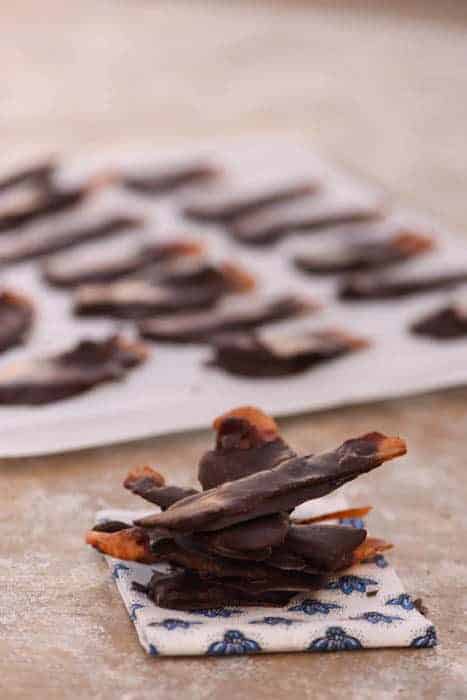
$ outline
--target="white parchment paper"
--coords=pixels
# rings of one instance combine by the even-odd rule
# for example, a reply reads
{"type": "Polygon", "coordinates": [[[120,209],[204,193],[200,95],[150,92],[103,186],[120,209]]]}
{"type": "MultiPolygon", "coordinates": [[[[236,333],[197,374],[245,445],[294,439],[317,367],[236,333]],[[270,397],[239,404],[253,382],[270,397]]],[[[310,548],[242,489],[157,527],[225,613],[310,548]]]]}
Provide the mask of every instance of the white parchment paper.
{"type": "MultiPolygon", "coordinates": [[[[355,224],[316,234],[297,234],[273,247],[252,248],[235,244],[221,228],[184,221],[177,213],[180,203],[190,195],[189,190],[171,197],[141,197],[113,187],[70,214],[54,217],[39,225],[30,226],[23,236],[40,236],[51,228],[58,231],[79,223],[94,221],[106,212],[144,213],[147,221],[144,230],[76,249],[72,254],[97,256],[104,252],[130,250],[144,242],[185,235],[204,241],[212,258],[237,260],[258,277],[258,295],[267,296],[293,292],[305,293],[323,304],[323,311],[309,318],[275,325],[273,329],[317,328],[336,325],[372,340],[371,348],[291,377],[253,380],[232,377],[204,364],[211,354],[207,347],[186,347],[154,344],[149,362],[132,372],[123,382],[102,386],[76,398],[41,407],[0,407],[0,456],[26,456],[77,449],[207,426],[217,414],[239,404],[256,403],[274,415],[284,415],[341,405],[399,396],[466,383],[467,379],[467,341],[439,343],[410,336],[406,325],[456,294],[436,293],[398,301],[346,304],[336,302],[336,279],[304,276],[295,271],[289,260],[294,253],[332,244],[336,241],[384,232],[386,225],[355,224]]],[[[165,153],[148,151],[137,154],[102,154],[86,161],[77,159],[62,168],[61,177],[68,181],[77,180],[103,166],[141,167],[206,156],[223,166],[232,182],[272,183],[309,174],[319,176],[334,190],[359,201],[382,196],[376,189],[357,182],[319,160],[297,141],[251,139],[238,144],[191,147],[165,153]]],[[[37,304],[38,318],[31,338],[25,346],[0,356],[0,371],[31,356],[61,352],[83,337],[102,337],[117,330],[132,332],[132,324],[103,319],[73,319],[70,293],[52,289],[41,281],[40,263],[27,263],[4,268],[0,283],[31,295],[37,304]]],[[[467,248],[464,241],[410,213],[397,211],[388,203],[393,221],[416,223],[419,229],[437,236],[437,250],[403,266],[404,271],[457,269],[467,265],[467,248]]],[[[8,245],[9,235],[1,235],[0,252],[8,245]]],[[[242,296],[226,303],[243,303],[246,297],[242,296]]]]}

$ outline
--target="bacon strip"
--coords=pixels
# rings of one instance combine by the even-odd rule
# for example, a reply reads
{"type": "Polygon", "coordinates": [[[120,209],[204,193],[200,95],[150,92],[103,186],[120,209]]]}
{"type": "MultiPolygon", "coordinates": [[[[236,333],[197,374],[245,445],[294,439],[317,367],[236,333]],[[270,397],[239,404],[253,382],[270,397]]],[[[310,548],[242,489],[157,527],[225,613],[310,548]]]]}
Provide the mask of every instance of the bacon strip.
{"type": "Polygon", "coordinates": [[[330,493],[344,484],[394,458],[406,453],[405,441],[397,437],[388,437],[379,433],[370,433],[359,438],[348,440],[334,451],[315,456],[294,457],[273,468],[232,482],[228,482],[190,498],[180,501],[163,513],[152,515],[138,520],[136,524],[146,527],[162,527],[183,533],[205,530],[217,530],[264,515],[290,510],[309,499],[318,498],[330,493]]]}
{"type": "Polygon", "coordinates": [[[24,184],[30,184],[38,186],[49,186],[51,177],[56,168],[55,162],[50,159],[22,167],[0,177],[0,193],[24,184]]]}
{"type": "Polygon", "coordinates": [[[312,233],[319,229],[343,223],[372,220],[380,216],[380,207],[378,202],[365,202],[334,198],[327,195],[307,198],[295,202],[267,207],[254,214],[234,218],[230,229],[233,236],[237,241],[252,245],[266,245],[274,243],[290,234],[298,232],[312,233]]]}
{"type": "Polygon", "coordinates": [[[467,302],[460,301],[443,307],[414,322],[410,327],[411,332],[418,335],[444,341],[467,337],[467,302]]]}
{"type": "Polygon", "coordinates": [[[320,252],[297,255],[294,259],[295,266],[302,271],[309,274],[322,275],[357,272],[387,267],[409,260],[433,249],[434,243],[431,238],[409,231],[402,231],[386,239],[377,241],[370,239],[364,242],[343,246],[320,253],[320,252]]]}
{"type": "Polygon", "coordinates": [[[255,188],[250,187],[240,188],[236,191],[223,189],[217,192],[211,192],[204,196],[196,199],[186,205],[183,210],[184,215],[195,220],[206,222],[225,222],[240,216],[259,210],[272,204],[277,204],[301,198],[305,195],[311,195],[317,188],[317,183],[312,181],[301,181],[280,185],[272,185],[268,187],[260,185],[255,188]]]}
{"type": "Polygon", "coordinates": [[[321,331],[304,331],[293,334],[283,332],[268,336],[254,333],[226,333],[214,338],[212,342],[213,355],[210,365],[219,367],[232,374],[257,378],[282,376],[302,372],[321,362],[325,362],[368,347],[368,341],[349,334],[339,329],[325,329],[321,331]]]}
{"type": "Polygon", "coordinates": [[[120,559],[134,561],[147,564],[155,563],[158,559],[151,552],[148,533],[142,528],[133,527],[128,529],[123,529],[116,532],[110,533],[93,530],[87,532],[86,537],[86,543],[97,549],[102,553],[120,559]]]}
{"type": "Polygon", "coordinates": [[[44,190],[39,190],[28,203],[10,208],[0,209],[0,232],[6,231],[17,228],[33,221],[62,212],[76,206],[90,196],[113,182],[115,178],[113,173],[102,173],[91,178],[85,184],[71,188],[63,189],[56,187],[49,187],[44,190]]]}
{"type": "Polygon", "coordinates": [[[311,524],[331,520],[338,520],[346,518],[360,518],[365,516],[372,510],[372,506],[365,506],[367,507],[354,508],[350,508],[310,517],[304,518],[292,518],[293,524],[300,525],[311,524]]]}
{"type": "Polygon", "coordinates": [[[364,301],[394,299],[428,293],[436,291],[453,289],[463,284],[467,284],[467,270],[459,271],[413,275],[404,275],[379,277],[372,275],[355,275],[342,284],[339,291],[339,297],[346,301],[364,301]]]}
{"type": "Polygon", "coordinates": [[[139,327],[141,335],[145,338],[161,342],[178,343],[199,343],[208,342],[213,336],[228,331],[245,331],[278,321],[296,318],[317,312],[319,306],[314,301],[301,297],[287,295],[270,300],[250,300],[241,305],[234,308],[223,307],[207,312],[192,312],[173,315],[162,318],[150,318],[141,323],[139,327]]]}
{"type": "Polygon", "coordinates": [[[176,502],[188,496],[194,495],[200,493],[195,489],[185,488],[174,486],[166,485],[163,477],[160,473],[148,466],[144,466],[131,470],[128,474],[124,482],[124,487],[148,501],[154,503],[164,510],[176,502]]]}
{"type": "Polygon", "coordinates": [[[14,366],[7,367],[0,374],[0,404],[21,404],[32,405],[49,403],[80,394],[102,383],[123,379],[129,370],[144,362],[148,353],[142,344],[128,341],[122,337],[117,336],[101,341],[82,341],[69,351],[48,357],[34,359],[14,366]]]}
{"type": "Polygon", "coordinates": [[[70,254],[57,256],[47,262],[43,269],[44,277],[48,283],[54,286],[65,288],[70,288],[85,284],[112,282],[123,277],[139,272],[150,266],[162,266],[171,260],[200,255],[203,249],[202,245],[196,241],[188,239],[176,239],[172,241],[164,241],[144,246],[136,252],[104,257],[100,256],[98,260],[80,260],[75,251],[70,254]]]}
{"type": "Polygon", "coordinates": [[[180,164],[173,166],[158,167],[151,171],[132,174],[126,173],[122,178],[122,184],[128,189],[139,194],[150,196],[159,195],[175,191],[180,188],[189,185],[203,184],[217,178],[220,174],[219,169],[206,162],[194,162],[192,163],[180,164]]]}

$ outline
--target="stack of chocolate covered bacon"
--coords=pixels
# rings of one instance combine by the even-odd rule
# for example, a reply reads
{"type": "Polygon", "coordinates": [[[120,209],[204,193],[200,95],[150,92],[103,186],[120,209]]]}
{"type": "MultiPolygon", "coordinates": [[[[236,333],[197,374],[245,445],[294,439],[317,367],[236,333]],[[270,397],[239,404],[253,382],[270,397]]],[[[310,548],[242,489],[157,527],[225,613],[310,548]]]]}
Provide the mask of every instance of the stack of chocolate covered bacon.
{"type": "Polygon", "coordinates": [[[113,557],[150,564],[165,562],[171,567],[154,575],[145,591],[159,606],[178,609],[192,609],[230,605],[284,605],[295,594],[322,586],[326,577],[372,557],[391,546],[382,540],[367,537],[366,529],[332,524],[328,521],[367,513],[369,508],[355,509],[302,519],[294,518],[293,511],[300,503],[327,495],[349,481],[406,452],[406,446],[402,439],[373,432],[345,442],[335,450],[316,455],[297,455],[280,436],[274,420],[256,408],[244,407],[231,411],[214,422],[217,438],[215,449],[204,454],[199,465],[199,478],[203,491],[167,485],[160,473],[147,466],[131,471],[124,482],[125,487],[160,507],[161,511],[140,519],[133,524],[118,522],[103,522],[87,533],[86,541],[100,551],[113,557]]]}

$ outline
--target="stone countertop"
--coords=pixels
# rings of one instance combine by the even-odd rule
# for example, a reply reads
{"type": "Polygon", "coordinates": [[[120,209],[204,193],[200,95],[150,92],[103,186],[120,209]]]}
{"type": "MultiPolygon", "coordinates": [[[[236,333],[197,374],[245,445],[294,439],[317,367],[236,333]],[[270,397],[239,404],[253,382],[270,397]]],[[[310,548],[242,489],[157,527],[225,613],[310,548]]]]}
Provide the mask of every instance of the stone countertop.
{"type": "MultiPolygon", "coordinates": [[[[467,214],[465,191],[467,92],[466,55],[467,9],[463,3],[408,2],[379,3],[372,12],[362,10],[364,2],[215,2],[202,1],[112,3],[87,0],[73,5],[44,0],[39,11],[24,1],[2,7],[1,63],[6,74],[0,97],[0,144],[3,152],[47,148],[58,152],[87,151],[106,145],[168,144],[184,139],[242,135],[250,132],[297,131],[328,156],[382,183],[401,200],[430,213],[450,227],[462,230],[467,214]]],[[[0,467],[0,694],[2,698],[171,699],[240,698],[458,698],[465,697],[465,627],[460,620],[466,601],[465,527],[467,428],[467,390],[460,389],[419,397],[312,414],[281,421],[286,438],[299,449],[310,451],[331,446],[348,437],[372,429],[404,435],[409,444],[409,456],[347,486],[350,501],[376,507],[370,519],[371,531],[397,544],[391,558],[410,592],[421,597],[439,631],[440,647],[426,651],[390,650],[328,655],[290,654],[222,659],[152,659],[143,652],[100,555],[83,545],[83,535],[98,507],[132,507],[138,502],[119,486],[129,466],[148,461],[159,465],[178,483],[192,483],[199,454],[210,444],[212,436],[206,431],[51,457],[4,461],[0,467]]]]}

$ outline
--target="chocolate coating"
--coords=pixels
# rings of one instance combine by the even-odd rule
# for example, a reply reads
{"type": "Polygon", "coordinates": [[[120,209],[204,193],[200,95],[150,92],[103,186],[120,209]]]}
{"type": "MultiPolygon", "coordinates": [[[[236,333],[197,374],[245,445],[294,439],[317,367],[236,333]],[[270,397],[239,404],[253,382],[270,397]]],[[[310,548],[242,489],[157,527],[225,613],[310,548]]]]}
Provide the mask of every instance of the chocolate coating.
{"type": "Polygon", "coordinates": [[[0,177],[0,193],[24,184],[31,184],[40,187],[46,187],[50,185],[50,181],[55,169],[55,163],[51,160],[46,160],[34,164],[16,169],[0,177]]]}
{"type": "Polygon", "coordinates": [[[292,233],[300,232],[311,233],[319,229],[343,223],[371,220],[378,217],[380,213],[380,206],[374,202],[365,203],[337,199],[327,196],[323,197],[317,196],[281,205],[271,206],[247,216],[237,217],[231,224],[231,233],[237,241],[252,245],[264,245],[271,244],[292,233]]]}
{"type": "Polygon", "coordinates": [[[316,275],[325,275],[356,272],[388,267],[420,255],[432,249],[434,245],[431,238],[407,231],[401,232],[386,239],[377,241],[370,239],[364,242],[342,246],[338,249],[332,249],[327,253],[314,253],[297,255],[294,259],[294,263],[297,268],[306,273],[316,275]]]}
{"type": "Polygon", "coordinates": [[[11,348],[24,342],[32,327],[34,319],[34,307],[27,297],[4,289],[0,294],[0,352],[3,352],[11,348]]]}
{"type": "Polygon", "coordinates": [[[459,303],[446,306],[418,320],[412,324],[410,328],[411,332],[417,335],[429,337],[438,340],[449,340],[467,338],[467,304],[459,303]]]}
{"type": "Polygon", "coordinates": [[[192,308],[209,308],[217,303],[219,297],[218,290],[207,287],[203,288],[186,288],[178,289],[165,286],[158,286],[142,280],[128,280],[105,285],[88,285],[78,288],[74,301],[74,313],[78,316],[107,316],[132,319],[139,319],[158,314],[165,314],[192,308]]]}
{"type": "Polygon", "coordinates": [[[180,343],[199,343],[208,342],[212,336],[227,331],[236,331],[247,330],[260,327],[268,323],[294,318],[314,312],[317,308],[316,304],[304,298],[288,295],[268,301],[249,301],[235,308],[220,308],[213,311],[206,312],[179,314],[161,319],[157,318],[145,320],[139,327],[141,335],[146,338],[161,342],[180,343]]]}
{"type": "Polygon", "coordinates": [[[143,222],[138,217],[124,216],[111,216],[103,220],[91,225],[50,232],[40,237],[33,235],[25,234],[11,242],[0,242],[0,264],[6,264],[17,263],[35,259],[96,240],[102,240],[141,227],[143,222]]]}
{"type": "Polygon", "coordinates": [[[212,343],[213,355],[210,365],[219,367],[232,374],[257,378],[264,377],[274,377],[294,374],[305,371],[318,363],[331,360],[368,346],[364,339],[351,336],[339,330],[330,329],[321,331],[305,331],[294,335],[282,333],[268,339],[257,334],[239,333],[223,334],[214,338],[212,343]]]}
{"type": "Polygon", "coordinates": [[[349,279],[342,284],[339,291],[339,297],[346,301],[364,301],[393,299],[428,293],[433,291],[448,290],[467,283],[467,271],[462,270],[454,272],[432,273],[413,275],[404,275],[379,277],[372,275],[357,275],[349,279]]]}
{"type": "Polygon", "coordinates": [[[44,277],[49,284],[59,287],[70,288],[83,284],[102,283],[107,283],[138,272],[150,266],[162,266],[172,259],[199,254],[201,247],[196,241],[182,240],[167,241],[144,246],[135,252],[105,257],[100,256],[98,260],[88,261],[82,261],[76,258],[75,252],[48,260],[44,268],[44,277]]]}
{"type": "Polygon", "coordinates": [[[222,485],[178,502],[163,513],[151,515],[136,521],[143,527],[162,527],[182,533],[217,530],[269,514],[287,511],[308,500],[324,496],[357,477],[379,466],[389,459],[405,454],[405,443],[398,438],[390,438],[378,433],[370,433],[359,438],[346,441],[336,450],[316,456],[311,455],[291,458],[273,468],[222,485]]]}
{"type": "Polygon", "coordinates": [[[11,230],[42,218],[60,213],[74,207],[83,201],[91,191],[91,187],[87,185],[66,189],[52,188],[48,188],[44,190],[39,190],[35,196],[27,203],[16,207],[0,210],[0,232],[11,230]]]}
{"type": "Polygon", "coordinates": [[[184,186],[195,184],[202,184],[212,180],[219,176],[219,172],[217,168],[208,163],[198,162],[182,164],[168,167],[160,167],[144,173],[128,174],[124,175],[122,179],[122,184],[128,189],[136,193],[151,196],[164,194],[175,191],[184,186]]]}
{"type": "Polygon", "coordinates": [[[277,591],[258,593],[249,593],[247,584],[242,591],[239,584],[235,587],[225,581],[213,578],[200,577],[189,571],[181,571],[168,574],[154,573],[148,586],[147,591],[148,596],[160,607],[171,609],[186,610],[210,609],[228,606],[284,606],[295,593],[288,591],[277,591]]]}
{"type": "Polygon", "coordinates": [[[7,367],[0,375],[0,404],[44,404],[67,398],[84,392],[101,383],[123,379],[127,372],[144,361],[147,355],[145,347],[138,343],[131,343],[120,337],[112,337],[102,341],[82,341],[72,350],[49,357],[34,359],[13,367],[7,367]]]}
{"type": "Polygon", "coordinates": [[[271,186],[267,188],[260,186],[255,188],[247,187],[229,191],[225,189],[217,192],[212,192],[185,205],[183,212],[185,216],[197,220],[207,222],[224,222],[243,215],[259,210],[269,205],[281,203],[296,199],[313,193],[317,186],[315,182],[308,182],[302,181],[281,185],[271,186]]]}

